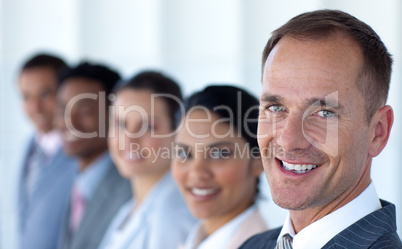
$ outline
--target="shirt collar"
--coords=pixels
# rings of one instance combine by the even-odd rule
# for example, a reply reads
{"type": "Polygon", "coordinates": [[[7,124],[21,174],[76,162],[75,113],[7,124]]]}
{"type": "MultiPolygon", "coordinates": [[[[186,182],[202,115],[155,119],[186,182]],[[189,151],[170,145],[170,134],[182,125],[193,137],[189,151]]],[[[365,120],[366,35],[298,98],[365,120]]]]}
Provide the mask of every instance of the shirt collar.
{"type": "Polygon", "coordinates": [[[131,241],[126,238],[129,237],[134,237],[136,232],[142,229],[146,229],[145,226],[146,222],[144,221],[151,215],[156,213],[155,209],[160,209],[161,205],[155,202],[161,199],[165,192],[174,182],[170,172],[167,172],[151,190],[144,200],[132,214],[131,211],[135,203],[135,197],[128,201],[122,209],[121,214],[125,214],[121,216],[122,219],[120,224],[118,224],[119,228],[114,232],[113,239],[113,243],[111,241],[110,244],[117,243],[117,244],[122,243],[114,240],[131,241]],[[121,226],[124,220],[128,220],[124,227],[121,226]],[[123,239],[124,236],[126,239],[123,239]]]}
{"type": "Polygon", "coordinates": [[[227,245],[232,238],[234,234],[244,221],[256,210],[256,206],[253,205],[236,217],[227,223],[212,234],[208,237],[203,227],[201,221],[197,226],[193,228],[190,234],[186,243],[186,248],[191,248],[191,249],[195,248],[199,249],[218,248],[226,248],[227,245]]]}
{"type": "Polygon", "coordinates": [[[92,197],[93,193],[98,186],[110,167],[115,167],[112,165],[112,161],[108,152],[106,152],[102,155],[95,161],[90,165],[83,171],[79,173],[76,179],[75,184],[80,190],[85,200],[89,200],[92,197]]]}
{"type": "MultiPolygon", "coordinates": [[[[168,171],[157,183],[155,186],[153,186],[149,193],[138,208],[134,213],[134,215],[141,218],[145,218],[147,213],[153,213],[149,211],[153,209],[154,208],[160,208],[155,205],[155,200],[156,202],[158,197],[159,199],[163,193],[169,188],[169,185],[174,184],[174,180],[173,179],[170,171],[168,171]]],[[[135,198],[133,202],[132,201],[132,206],[135,205],[135,198]]]]}
{"type": "Polygon", "coordinates": [[[61,148],[62,144],[62,137],[59,131],[55,130],[53,130],[47,133],[39,133],[35,136],[35,140],[36,142],[47,156],[50,157],[56,154],[57,151],[61,148]]]}
{"type": "Polygon", "coordinates": [[[288,233],[293,237],[293,249],[316,248],[321,248],[334,237],[339,233],[351,225],[367,215],[381,208],[381,205],[373,182],[371,182],[369,186],[358,196],[350,202],[338,209],[306,227],[297,234],[295,234],[289,214],[286,219],[284,225],[278,238],[278,241],[284,235],[288,233]]]}

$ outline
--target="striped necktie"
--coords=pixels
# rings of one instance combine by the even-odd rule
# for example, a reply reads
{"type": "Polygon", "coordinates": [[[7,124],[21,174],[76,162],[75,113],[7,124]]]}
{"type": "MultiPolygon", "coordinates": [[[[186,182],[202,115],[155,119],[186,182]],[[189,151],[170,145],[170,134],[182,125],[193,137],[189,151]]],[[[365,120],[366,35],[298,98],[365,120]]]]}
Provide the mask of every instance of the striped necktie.
{"type": "Polygon", "coordinates": [[[293,239],[289,234],[285,234],[278,242],[275,248],[276,249],[293,249],[292,242],[293,244],[293,239]]]}

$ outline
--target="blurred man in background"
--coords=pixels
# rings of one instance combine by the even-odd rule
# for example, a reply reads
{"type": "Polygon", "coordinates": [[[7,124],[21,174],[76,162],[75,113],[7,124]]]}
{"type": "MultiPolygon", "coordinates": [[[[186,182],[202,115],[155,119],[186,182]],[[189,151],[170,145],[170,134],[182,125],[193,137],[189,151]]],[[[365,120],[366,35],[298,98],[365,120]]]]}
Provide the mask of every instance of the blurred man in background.
{"type": "Polygon", "coordinates": [[[107,143],[109,95],[120,77],[118,73],[104,66],[87,63],[82,63],[66,72],[59,78],[58,106],[57,125],[63,134],[64,148],[67,154],[78,159],[79,173],[74,183],[69,208],[66,212],[63,226],[60,235],[60,249],[97,249],[109,224],[119,209],[131,196],[130,182],[121,177],[111,159],[108,150],[107,143]]]}
{"type": "Polygon", "coordinates": [[[22,159],[23,163],[20,170],[19,193],[18,201],[20,224],[20,249],[56,248],[58,233],[62,220],[62,213],[69,197],[76,170],[75,162],[63,153],[61,134],[55,128],[56,97],[57,91],[57,75],[68,67],[62,59],[48,54],[38,54],[29,59],[23,64],[18,77],[18,86],[21,93],[24,110],[34,126],[35,131],[30,140],[22,159]]]}

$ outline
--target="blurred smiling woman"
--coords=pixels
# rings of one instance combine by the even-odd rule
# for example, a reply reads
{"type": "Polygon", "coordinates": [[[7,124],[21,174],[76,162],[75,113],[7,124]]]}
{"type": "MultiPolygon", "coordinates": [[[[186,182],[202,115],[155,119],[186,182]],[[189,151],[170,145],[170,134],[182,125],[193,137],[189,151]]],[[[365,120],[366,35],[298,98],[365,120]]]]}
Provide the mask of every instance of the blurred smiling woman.
{"type": "Polygon", "coordinates": [[[182,194],[193,215],[202,221],[193,228],[185,244],[185,249],[228,249],[237,248],[247,239],[257,233],[267,230],[267,227],[255,204],[256,197],[258,193],[258,178],[262,171],[262,165],[256,138],[258,113],[258,100],[240,88],[228,86],[211,86],[190,96],[185,103],[185,112],[177,117],[178,132],[175,141],[175,156],[172,167],[172,172],[182,194]]]}
{"type": "Polygon", "coordinates": [[[174,136],[174,114],[178,108],[181,98],[181,92],[179,86],[172,80],[157,72],[143,72],[131,79],[117,91],[114,103],[114,109],[116,114],[111,116],[109,147],[111,154],[120,174],[131,181],[133,196],[132,200],[123,206],[111,224],[100,248],[114,249],[133,248],[149,249],[176,248],[184,240],[195,221],[185,204],[170,173],[171,155],[171,149],[174,136]]]}

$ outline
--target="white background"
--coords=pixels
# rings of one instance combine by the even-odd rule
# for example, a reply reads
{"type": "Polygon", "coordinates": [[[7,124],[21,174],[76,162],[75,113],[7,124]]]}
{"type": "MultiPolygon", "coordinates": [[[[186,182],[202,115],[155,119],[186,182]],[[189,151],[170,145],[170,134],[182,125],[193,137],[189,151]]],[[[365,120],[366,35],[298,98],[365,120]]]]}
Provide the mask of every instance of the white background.
{"type": "MultiPolygon", "coordinates": [[[[398,162],[398,152],[401,153],[402,137],[402,101],[399,96],[402,92],[401,82],[402,50],[402,2],[398,0],[358,0],[353,1],[343,0],[332,1],[326,0],[314,0],[310,1],[288,0],[277,1],[269,0],[205,0],[201,1],[189,0],[41,0],[0,0],[0,211],[0,248],[7,249],[16,248],[15,190],[17,162],[21,155],[21,145],[33,129],[22,111],[16,86],[16,76],[21,62],[34,53],[41,51],[58,53],[70,63],[76,63],[83,59],[103,62],[117,69],[127,78],[142,69],[159,69],[169,74],[180,82],[186,95],[210,83],[233,83],[244,87],[258,96],[261,89],[260,76],[260,59],[262,50],[272,31],[297,14],[307,11],[325,8],[340,9],[348,12],[372,26],[380,36],[393,55],[395,61],[389,100],[395,111],[395,122],[389,143],[381,155],[375,159],[372,171],[372,177],[380,197],[397,204],[398,225],[402,228],[402,170],[398,162]]],[[[262,204],[264,215],[272,227],[281,225],[286,212],[277,207],[266,197],[262,204]]],[[[265,195],[269,196],[268,187],[264,183],[262,187],[265,195]]]]}

